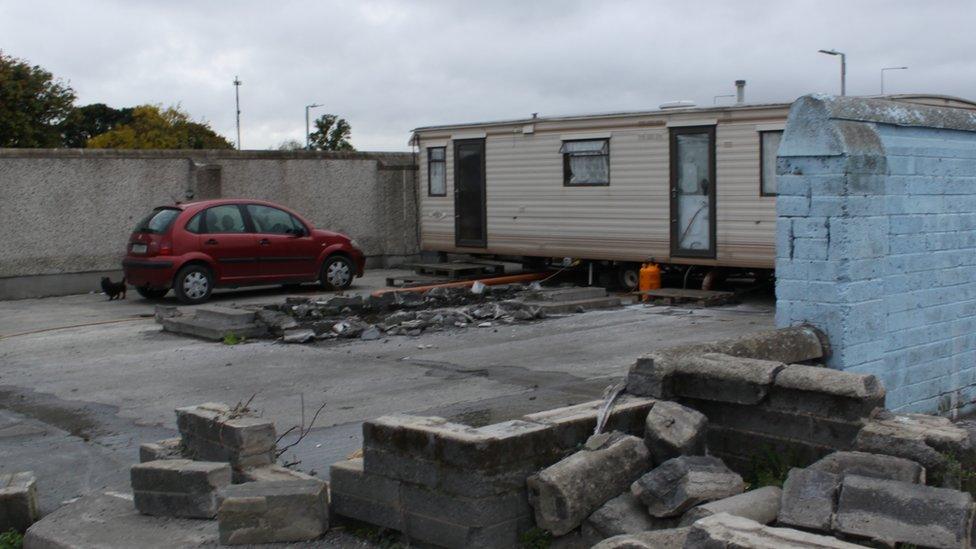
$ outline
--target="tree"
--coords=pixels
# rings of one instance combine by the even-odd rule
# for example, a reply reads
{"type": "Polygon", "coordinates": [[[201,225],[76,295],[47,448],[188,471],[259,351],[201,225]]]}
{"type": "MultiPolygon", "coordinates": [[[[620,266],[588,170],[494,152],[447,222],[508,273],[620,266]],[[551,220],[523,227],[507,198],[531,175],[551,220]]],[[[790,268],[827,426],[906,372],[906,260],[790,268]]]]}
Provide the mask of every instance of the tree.
{"type": "Polygon", "coordinates": [[[87,142],[87,148],[140,149],[233,149],[234,147],[229,141],[215,132],[204,122],[193,122],[189,115],[178,107],[170,107],[164,110],[159,105],[144,105],[133,108],[131,121],[102,134],[90,138],[87,142]]]}
{"type": "Polygon", "coordinates": [[[118,127],[132,122],[134,108],[115,109],[102,103],[95,103],[74,109],[61,124],[62,145],[71,148],[84,148],[92,137],[111,131],[118,127]]]}
{"type": "Polygon", "coordinates": [[[58,147],[61,143],[60,123],[68,117],[72,110],[75,97],[74,89],[61,81],[54,79],[53,75],[37,65],[31,66],[26,61],[7,56],[0,52],[0,147],[58,147]]]}
{"type": "Polygon", "coordinates": [[[289,151],[304,150],[305,146],[297,140],[293,139],[289,139],[282,142],[278,145],[277,150],[282,151],[289,151]]]}
{"type": "Polygon", "coordinates": [[[324,114],[314,121],[316,131],[310,134],[310,146],[312,149],[328,151],[354,151],[355,149],[349,141],[351,134],[351,127],[347,121],[332,114],[324,114]]]}

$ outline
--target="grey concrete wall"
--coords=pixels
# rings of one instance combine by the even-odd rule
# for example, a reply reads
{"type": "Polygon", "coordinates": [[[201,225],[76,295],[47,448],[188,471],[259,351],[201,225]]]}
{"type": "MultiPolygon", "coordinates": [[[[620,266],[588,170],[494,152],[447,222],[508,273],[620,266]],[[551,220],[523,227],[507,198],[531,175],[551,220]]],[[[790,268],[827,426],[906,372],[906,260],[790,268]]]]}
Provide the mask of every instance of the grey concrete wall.
{"type": "Polygon", "coordinates": [[[976,394],[976,112],[844,97],[809,96],[799,99],[791,109],[778,159],[777,320],[779,327],[808,322],[826,331],[834,350],[829,367],[878,376],[887,388],[887,408],[899,411],[954,413],[973,411],[976,394]]]}
{"type": "Polygon", "coordinates": [[[0,149],[0,299],[66,294],[95,289],[99,276],[118,273],[126,241],[134,224],[154,207],[197,198],[240,197],[267,199],[296,209],[318,226],[345,233],[360,242],[371,266],[389,265],[418,253],[415,173],[412,155],[404,153],[346,153],[251,151],[136,151],[0,149]]]}

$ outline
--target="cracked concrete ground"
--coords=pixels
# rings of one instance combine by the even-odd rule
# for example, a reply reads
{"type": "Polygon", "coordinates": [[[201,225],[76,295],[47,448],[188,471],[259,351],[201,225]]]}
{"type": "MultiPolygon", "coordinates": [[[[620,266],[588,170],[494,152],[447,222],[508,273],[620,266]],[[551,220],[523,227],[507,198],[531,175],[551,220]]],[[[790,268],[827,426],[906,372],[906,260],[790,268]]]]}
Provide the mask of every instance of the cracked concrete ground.
{"type": "MultiPolygon", "coordinates": [[[[285,345],[263,340],[230,346],[163,333],[151,317],[154,305],[131,292],[128,300],[110,302],[101,294],[0,302],[0,471],[36,470],[43,513],[50,512],[63,501],[97,490],[128,491],[128,465],[138,461],[138,444],[176,435],[174,408],[209,401],[237,402],[257,393],[252,405],[276,422],[279,432],[302,421],[301,400],[305,402],[305,422],[323,401],[326,406],[310,436],[283,457],[289,461],[301,461],[297,468],[327,476],[328,466],[360,448],[361,421],[394,412],[440,415],[471,424],[485,424],[600,397],[605,387],[619,379],[637,355],[658,348],[690,342],[724,338],[773,327],[772,296],[755,297],[740,305],[711,309],[631,306],[612,311],[595,311],[531,323],[378,340],[306,345],[285,345]]],[[[213,301],[221,305],[279,302],[288,294],[278,289],[219,293],[213,301]]],[[[358,280],[353,293],[365,293],[381,286],[385,277],[406,272],[377,270],[358,280]]],[[[314,288],[300,295],[316,295],[314,288]]]]}

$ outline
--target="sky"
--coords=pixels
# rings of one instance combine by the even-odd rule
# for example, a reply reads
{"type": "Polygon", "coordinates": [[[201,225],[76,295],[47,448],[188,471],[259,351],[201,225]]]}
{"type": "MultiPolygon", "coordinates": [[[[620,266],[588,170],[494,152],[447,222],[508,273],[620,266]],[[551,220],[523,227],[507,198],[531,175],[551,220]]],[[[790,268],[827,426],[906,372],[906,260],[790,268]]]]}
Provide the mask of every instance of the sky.
{"type": "Polygon", "coordinates": [[[116,107],[144,104],[180,105],[197,120],[203,120],[233,142],[235,138],[234,77],[239,75],[243,149],[272,149],[287,140],[304,141],[304,105],[320,102],[312,117],[331,112],[349,120],[353,144],[358,150],[384,151],[408,150],[410,130],[421,126],[523,117],[653,109],[667,101],[691,100],[702,106],[715,103],[715,96],[734,93],[734,80],[747,79],[747,102],[787,102],[810,92],[839,93],[839,58],[818,53],[818,49],[835,49],[847,53],[847,95],[878,94],[882,67],[909,66],[886,74],[887,93],[940,93],[976,99],[975,3],[971,0],[825,0],[651,1],[501,0],[409,1],[88,0],[82,1],[0,0],[0,51],[41,66],[68,82],[77,93],[79,105],[100,102],[116,107]]]}

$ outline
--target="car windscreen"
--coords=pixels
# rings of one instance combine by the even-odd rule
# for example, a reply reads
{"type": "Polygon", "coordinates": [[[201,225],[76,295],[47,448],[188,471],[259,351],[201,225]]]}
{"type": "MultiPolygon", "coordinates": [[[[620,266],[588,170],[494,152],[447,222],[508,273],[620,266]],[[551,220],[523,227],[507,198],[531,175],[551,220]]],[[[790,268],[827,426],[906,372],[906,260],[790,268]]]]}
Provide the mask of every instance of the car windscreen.
{"type": "Polygon", "coordinates": [[[133,232],[142,233],[160,234],[166,232],[175,219],[180,214],[181,210],[173,208],[160,208],[155,210],[139,222],[133,232]]]}

